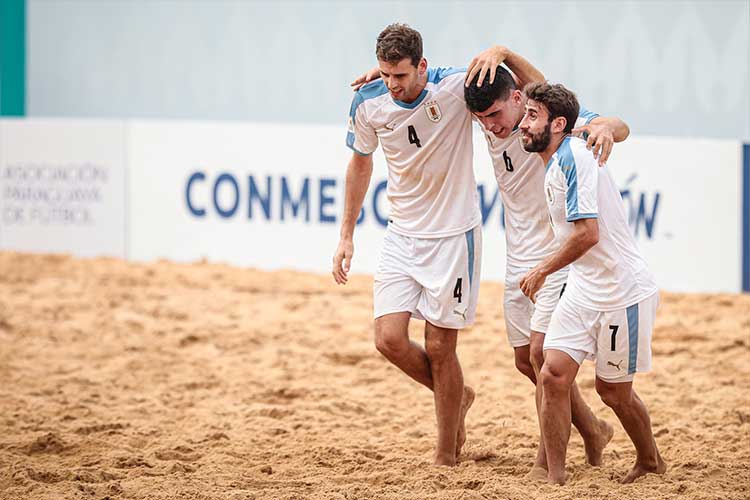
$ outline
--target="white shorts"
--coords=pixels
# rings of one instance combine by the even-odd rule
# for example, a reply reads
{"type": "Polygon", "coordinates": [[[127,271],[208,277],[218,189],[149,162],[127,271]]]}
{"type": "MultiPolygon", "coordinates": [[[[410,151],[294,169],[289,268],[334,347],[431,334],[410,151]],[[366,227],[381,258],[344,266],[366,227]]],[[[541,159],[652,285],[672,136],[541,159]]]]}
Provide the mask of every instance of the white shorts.
{"type": "Polygon", "coordinates": [[[506,274],[504,296],[504,314],[507,334],[510,345],[514,348],[529,345],[531,331],[546,333],[553,312],[563,292],[568,274],[568,268],[562,269],[547,277],[543,286],[536,295],[536,304],[532,303],[530,299],[524,295],[520,288],[520,283],[523,278],[532,268],[528,267],[513,266],[509,264],[506,268],[506,274]]]}
{"type": "Polygon", "coordinates": [[[569,295],[563,295],[552,317],[544,344],[544,350],[554,349],[565,352],[580,365],[585,358],[596,359],[596,376],[607,382],[632,382],[634,373],[651,371],[651,341],[654,322],[659,301],[658,292],[654,294],[638,303],[623,309],[606,312],[597,312],[581,308],[572,304],[569,299],[569,295]]]}
{"type": "Polygon", "coordinates": [[[450,237],[427,239],[404,236],[387,229],[374,281],[374,318],[397,312],[410,312],[413,318],[425,320],[438,327],[460,329],[474,323],[480,282],[482,238],[480,225],[465,233],[450,237]]]}

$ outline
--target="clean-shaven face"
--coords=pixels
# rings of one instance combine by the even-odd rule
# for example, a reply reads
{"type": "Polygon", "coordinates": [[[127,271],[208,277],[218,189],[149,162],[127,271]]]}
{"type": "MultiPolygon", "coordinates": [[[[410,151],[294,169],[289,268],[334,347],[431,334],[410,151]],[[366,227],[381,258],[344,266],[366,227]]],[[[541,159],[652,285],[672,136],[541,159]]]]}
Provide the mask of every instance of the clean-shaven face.
{"type": "Polygon", "coordinates": [[[547,109],[541,104],[529,99],[525,106],[525,114],[519,126],[522,133],[522,142],[524,149],[528,152],[542,152],[546,150],[551,141],[551,123],[547,109]]]}
{"type": "Polygon", "coordinates": [[[511,92],[506,100],[496,99],[493,104],[483,112],[475,112],[474,114],[486,129],[501,139],[507,138],[518,124],[519,116],[523,109],[521,106],[521,96],[519,91],[515,90],[511,92]]]}
{"type": "Polygon", "coordinates": [[[396,100],[408,102],[416,99],[419,95],[418,89],[419,85],[419,66],[414,66],[411,62],[411,58],[405,58],[396,63],[390,63],[382,60],[378,60],[381,77],[389,90],[391,97],[396,100]]]}

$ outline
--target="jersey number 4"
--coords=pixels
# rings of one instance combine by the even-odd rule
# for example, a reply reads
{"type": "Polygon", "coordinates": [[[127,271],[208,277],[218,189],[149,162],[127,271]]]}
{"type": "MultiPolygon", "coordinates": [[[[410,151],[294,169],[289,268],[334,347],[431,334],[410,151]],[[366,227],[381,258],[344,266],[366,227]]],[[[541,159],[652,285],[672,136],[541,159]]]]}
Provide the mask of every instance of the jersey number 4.
{"type": "Polygon", "coordinates": [[[453,297],[458,299],[458,303],[461,303],[462,295],[462,278],[457,278],[457,281],[454,288],[454,293],[453,297]]]}
{"type": "Polygon", "coordinates": [[[417,148],[421,148],[421,143],[414,126],[410,125],[408,127],[408,139],[410,144],[415,144],[417,148]]]}

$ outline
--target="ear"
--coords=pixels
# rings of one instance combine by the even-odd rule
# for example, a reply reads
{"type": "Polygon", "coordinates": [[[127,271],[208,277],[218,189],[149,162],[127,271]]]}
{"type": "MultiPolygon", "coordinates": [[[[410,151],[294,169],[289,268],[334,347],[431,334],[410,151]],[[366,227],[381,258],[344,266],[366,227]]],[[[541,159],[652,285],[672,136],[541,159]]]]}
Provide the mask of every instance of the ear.
{"type": "Polygon", "coordinates": [[[564,133],[565,128],[567,124],[567,121],[565,117],[560,116],[552,119],[551,130],[552,133],[564,133]]]}
{"type": "Polygon", "coordinates": [[[426,58],[423,57],[420,61],[417,67],[418,69],[418,73],[420,76],[424,74],[427,70],[427,62],[426,58]]]}
{"type": "Polygon", "coordinates": [[[523,98],[521,90],[517,89],[514,89],[511,93],[512,102],[518,105],[522,103],[523,98]]]}

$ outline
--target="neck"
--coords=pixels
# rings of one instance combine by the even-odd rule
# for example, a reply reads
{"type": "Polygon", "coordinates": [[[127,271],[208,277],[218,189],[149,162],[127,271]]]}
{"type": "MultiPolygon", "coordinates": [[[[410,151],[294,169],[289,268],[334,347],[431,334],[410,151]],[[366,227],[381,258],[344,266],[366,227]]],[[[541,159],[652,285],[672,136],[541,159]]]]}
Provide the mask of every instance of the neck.
{"type": "Polygon", "coordinates": [[[425,73],[419,76],[417,84],[413,92],[401,101],[409,104],[413,103],[420,95],[426,86],[427,80],[427,70],[425,73]]]}
{"type": "Polygon", "coordinates": [[[556,138],[553,138],[550,142],[550,144],[544,151],[539,153],[545,165],[547,164],[552,156],[557,150],[562,142],[569,134],[564,134],[556,138]]]}

